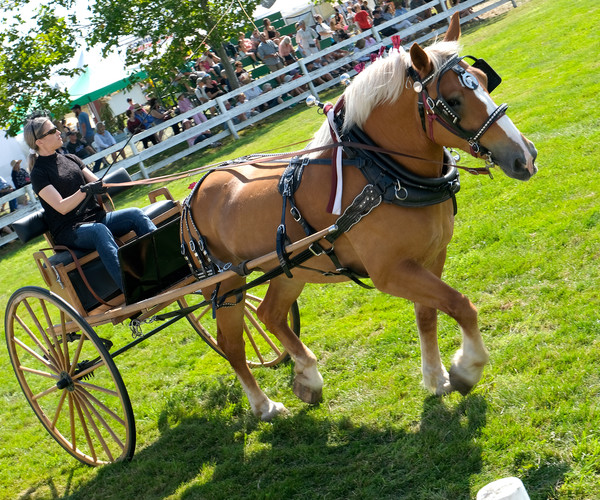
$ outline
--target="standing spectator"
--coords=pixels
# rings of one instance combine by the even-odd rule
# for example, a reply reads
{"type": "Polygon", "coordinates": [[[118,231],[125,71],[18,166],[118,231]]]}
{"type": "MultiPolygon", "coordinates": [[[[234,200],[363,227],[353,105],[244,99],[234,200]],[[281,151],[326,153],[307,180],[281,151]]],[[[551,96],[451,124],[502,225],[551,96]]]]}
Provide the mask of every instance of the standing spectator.
{"type": "Polygon", "coordinates": [[[302,20],[297,23],[297,27],[296,40],[304,57],[314,54],[318,53],[317,43],[318,35],[311,27],[307,28],[305,21],[302,20]]]}
{"type": "MultiPolygon", "coordinates": [[[[177,103],[180,113],[184,113],[193,109],[194,107],[190,100],[186,96],[184,93],[180,93],[177,99],[177,103]]],[[[207,120],[203,113],[197,113],[192,115],[195,125],[198,125],[203,122],[207,120]]]]}
{"type": "Polygon", "coordinates": [[[324,22],[322,16],[316,14],[315,18],[316,24],[315,29],[318,35],[320,41],[329,38],[333,38],[334,33],[329,25],[324,22]]]}
{"type": "Polygon", "coordinates": [[[90,146],[94,140],[94,130],[91,126],[89,116],[86,112],[82,111],[81,106],[78,104],[72,107],[72,108],[78,120],[80,134],[83,139],[88,146],[90,146]]]}
{"type": "MultiPolygon", "coordinates": [[[[110,147],[116,144],[116,141],[110,132],[106,130],[104,122],[98,122],[96,128],[96,133],[94,142],[98,151],[101,151],[110,147]]],[[[111,155],[113,163],[117,161],[118,153],[114,152],[111,155]]],[[[122,150],[121,153],[124,157],[124,153],[122,150]]]]}
{"type": "MultiPolygon", "coordinates": [[[[270,72],[274,72],[284,67],[279,56],[278,47],[272,40],[268,40],[263,32],[259,34],[261,42],[258,48],[257,54],[260,58],[267,66],[270,72]]],[[[279,83],[282,83],[282,77],[280,76],[276,78],[279,83]]]]}
{"type": "Polygon", "coordinates": [[[358,5],[354,7],[355,12],[354,21],[358,26],[361,31],[369,30],[372,26],[372,19],[368,11],[366,6],[359,7],[358,5]]]}

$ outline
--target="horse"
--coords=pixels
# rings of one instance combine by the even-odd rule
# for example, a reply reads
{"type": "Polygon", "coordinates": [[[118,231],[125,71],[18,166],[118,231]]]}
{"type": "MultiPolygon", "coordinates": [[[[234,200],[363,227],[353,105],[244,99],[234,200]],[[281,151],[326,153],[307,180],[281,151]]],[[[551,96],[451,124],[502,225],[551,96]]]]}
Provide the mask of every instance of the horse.
{"type": "MultiPolygon", "coordinates": [[[[303,175],[293,195],[294,216],[286,210],[282,216],[282,196],[277,188],[287,167],[278,161],[224,166],[206,175],[185,201],[190,224],[194,226],[209,254],[219,261],[236,265],[273,251],[277,241],[275,234],[283,225],[287,238],[296,241],[306,235],[306,226],[323,229],[341,220],[327,208],[339,179],[332,172],[332,149],[340,148],[338,212],[346,212],[368,187],[381,203],[374,203],[331,244],[324,242],[306,263],[271,279],[257,316],[284,346],[294,362],[293,392],[303,401],[313,405],[322,399],[323,379],[317,368],[317,357],[293,332],[287,322],[288,312],[307,282],[324,283],[345,281],[357,275],[368,276],[377,290],[413,302],[420,341],[423,385],[435,394],[468,393],[479,381],[489,357],[479,329],[477,310],[468,298],[441,280],[448,244],[452,239],[458,178],[445,148],[461,149],[498,166],[509,177],[526,181],[536,173],[537,150],[505,114],[506,105],[496,106],[489,93],[499,78],[482,59],[470,64],[458,55],[460,26],[457,14],[453,16],[444,39],[424,49],[415,42],[407,52],[399,46],[361,71],[343,93],[334,112],[334,121],[325,120],[302,157],[303,175]],[[462,333],[462,344],[454,355],[449,372],[442,362],[437,339],[437,310],[455,319],[462,333]],[[384,164],[383,172],[366,172],[359,167],[365,148],[372,155],[361,164],[384,164]],[[404,172],[378,191],[374,187],[391,172],[404,172]],[[428,192],[417,192],[421,187],[432,185],[428,192]],[[411,191],[416,201],[410,205],[411,191]]],[[[267,421],[288,411],[283,404],[269,399],[259,386],[246,363],[243,335],[243,301],[227,298],[227,306],[216,309],[217,341],[235,372],[247,396],[255,416],[267,421]]],[[[220,294],[243,286],[247,278],[239,275],[220,283],[220,294]]],[[[285,265],[275,257],[263,270],[285,265]]],[[[212,295],[213,287],[201,291],[207,297],[212,295]]]]}

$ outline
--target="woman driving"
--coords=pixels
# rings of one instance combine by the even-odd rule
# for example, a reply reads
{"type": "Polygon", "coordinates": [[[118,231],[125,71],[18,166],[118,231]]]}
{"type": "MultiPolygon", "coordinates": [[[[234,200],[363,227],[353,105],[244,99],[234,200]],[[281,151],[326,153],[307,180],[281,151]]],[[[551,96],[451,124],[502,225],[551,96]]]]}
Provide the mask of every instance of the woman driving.
{"type": "Polygon", "coordinates": [[[93,195],[105,193],[106,189],[98,179],[77,156],[69,154],[64,155],[56,153],[63,143],[60,132],[47,117],[37,117],[27,121],[24,130],[24,139],[30,149],[29,164],[32,185],[35,193],[39,196],[50,231],[56,244],[87,250],[97,250],[101,260],[115,283],[122,289],[122,283],[118,258],[118,247],[114,236],[121,236],[132,230],[139,236],[153,231],[156,227],[148,217],[139,208],[130,208],[107,213],[93,195]]]}

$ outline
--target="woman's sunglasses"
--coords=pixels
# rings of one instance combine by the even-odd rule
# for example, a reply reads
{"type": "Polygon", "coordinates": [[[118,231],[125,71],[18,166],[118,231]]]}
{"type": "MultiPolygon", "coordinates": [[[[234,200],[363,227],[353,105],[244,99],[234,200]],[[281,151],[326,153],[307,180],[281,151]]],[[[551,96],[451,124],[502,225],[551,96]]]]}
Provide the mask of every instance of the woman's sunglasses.
{"type": "MultiPolygon", "coordinates": [[[[58,129],[57,127],[53,127],[52,129],[38,137],[37,138],[38,140],[42,139],[47,136],[54,134],[58,131],[58,129]]],[[[35,134],[34,135],[35,137],[35,134]]]]}

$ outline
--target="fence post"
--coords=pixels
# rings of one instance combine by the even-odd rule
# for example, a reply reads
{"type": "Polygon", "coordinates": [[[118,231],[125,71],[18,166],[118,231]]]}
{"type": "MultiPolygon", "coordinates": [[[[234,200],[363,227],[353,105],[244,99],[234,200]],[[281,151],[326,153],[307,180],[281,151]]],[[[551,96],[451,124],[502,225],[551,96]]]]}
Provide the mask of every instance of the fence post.
{"type": "Polygon", "coordinates": [[[373,36],[379,44],[381,42],[381,38],[380,34],[377,30],[375,26],[372,26],[371,31],[373,35],[373,36]]]}
{"type": "MultiPolygon", "coordinates": [[[[227,109],[225,105],[224,99],[221,95],[215,98],[217,102],[221,113],[226,114],[228,110],[227,109]]],[[[239,136],[235,128],[234,124],[232,120],[227,120],[227,126],[235,139],[238,140],[239,136]]]]}
{"type": "MultiPolygon", "coordinates": [[[[141,175],[146,179],[150,178],[145,168],[143,161],[139,161],[138,164],[140,168],[141,175]]],[[[138,156],[139,152],[136,144],[134,140],[131,140],[130,145],[132,151],[134,156],[138,156]]]]}
{"type": "MultiPolygon", "coordinates": [[[[301,59],[300,58],[297,62],[302,72],[305,76],[309,76],[309,72],[306,67],[305,62],[301,59]]],[[[319,96],[311,80],[310,82],[309,80],[308,84],[312,94],[313,95],[314,95],[318,100],[319,96]]]]}

